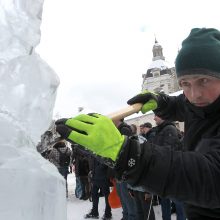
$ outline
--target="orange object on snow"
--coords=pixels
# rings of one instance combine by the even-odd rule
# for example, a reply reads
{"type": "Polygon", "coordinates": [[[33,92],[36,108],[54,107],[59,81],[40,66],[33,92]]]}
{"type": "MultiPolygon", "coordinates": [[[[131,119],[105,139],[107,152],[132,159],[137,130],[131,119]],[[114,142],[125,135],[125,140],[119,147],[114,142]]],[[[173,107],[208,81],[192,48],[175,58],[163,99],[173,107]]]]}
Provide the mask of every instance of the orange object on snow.
{"type": "Polygon", "coordinates": [[[116,190],[116,183],[115,179],[112,179],[111,181],[113,185],[112,190],[109,195],[108,199],[110,207],[114,209],[116,208],[120,208],[121,206],[121,202],[116,190]]]}

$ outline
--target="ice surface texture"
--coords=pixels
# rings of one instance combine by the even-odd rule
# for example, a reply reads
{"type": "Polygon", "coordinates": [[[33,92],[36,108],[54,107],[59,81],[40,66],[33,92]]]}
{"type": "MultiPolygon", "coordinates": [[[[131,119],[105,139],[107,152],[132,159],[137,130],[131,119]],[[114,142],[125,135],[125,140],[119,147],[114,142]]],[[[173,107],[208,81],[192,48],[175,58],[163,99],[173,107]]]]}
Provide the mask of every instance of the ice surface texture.
{"type": "Polygon", "coordinates": [[[37,143],[40,139],[40,135],[48,128],[51,123],[54,103],[56,96],[56,90],[59,84],[59,79],[53,70],[35,53],[34,49],[40,41],[40,29],[43,0],[1,0],[0,5],[0,104],[0,174],[1,178],[0,185],[0,219],[5,220],[66,220],[66,214],[65,182],[54,166],[44,159],[41,156],[36,150],[37,143]]]}

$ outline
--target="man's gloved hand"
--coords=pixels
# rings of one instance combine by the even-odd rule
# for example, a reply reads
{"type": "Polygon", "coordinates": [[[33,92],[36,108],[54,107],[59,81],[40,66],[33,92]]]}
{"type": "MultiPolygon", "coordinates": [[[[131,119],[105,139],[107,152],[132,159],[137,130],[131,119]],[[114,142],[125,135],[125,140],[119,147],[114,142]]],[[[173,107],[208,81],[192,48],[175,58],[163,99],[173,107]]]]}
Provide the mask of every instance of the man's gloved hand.
{"type": "Polygon", "coordinates": [[[131,105],[134,104],[138,103],[142,103],[143,105],[141,109],[141,111],[143,114],[151,110],[155,110],[158,106],[158,97],[159,95],[155,93],[151,92],[147,90],[144,90],[143,92],[135,96],[127,101],[127,104],[131,105]]]}
{"type": "Polygon", "coordinates": [[[116,128],[111,119],[105,116],[97,114],[93,114],[87,115],[83,114],[69,119],[61,119],[55,122],[57,131],[61,136],[63,138],[67,139],[68,141],[76,143],[84,147],[89,150],[94,154],[105,158],[109,158],[115,162],[126,137],[121,135],[118,129],[116,128]]]}

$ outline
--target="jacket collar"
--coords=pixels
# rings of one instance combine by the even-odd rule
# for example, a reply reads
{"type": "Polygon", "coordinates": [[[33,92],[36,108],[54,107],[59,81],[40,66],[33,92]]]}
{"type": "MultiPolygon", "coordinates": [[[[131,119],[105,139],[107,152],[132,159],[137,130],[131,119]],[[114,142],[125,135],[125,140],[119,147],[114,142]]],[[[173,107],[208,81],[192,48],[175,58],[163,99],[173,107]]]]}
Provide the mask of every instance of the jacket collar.
{"type": "Polygon", "coordinates": [[[220,95],[219,98],[218,98],[211,104],[207,106],[203,107],[198,107],[192,104],[186,99],[187,106],[188,106],[190,110],[191,110],[197,115],[202,118],[207,118],[205,117],[210,116],[217,113],[220,113],[220,95]]]}

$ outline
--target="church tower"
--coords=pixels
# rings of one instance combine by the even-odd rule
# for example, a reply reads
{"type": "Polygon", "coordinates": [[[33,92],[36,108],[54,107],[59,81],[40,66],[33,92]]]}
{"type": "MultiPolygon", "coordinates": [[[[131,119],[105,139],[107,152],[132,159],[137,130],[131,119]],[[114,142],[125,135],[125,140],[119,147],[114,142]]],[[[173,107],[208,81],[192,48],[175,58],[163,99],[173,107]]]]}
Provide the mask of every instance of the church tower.
{"type": "Polygon", "coordinates": [[[153,61],[158,60],[165,60],[165,57],[163,55],[162,49],[163,51],[163,49],[161,45],[157,43],[159,42],[156,40],[156,37],[155,39],[155,43],[153,47],[153,51],[152,49],[153,55],[153,60],[152,58],[153,61]]]}
{"type": "Polygon", "coordinates": [[[153,51],[153,56],[152,61],[149,66],[146,73],[142,75],[143,81],[142,86],[142,90],[146,90],[145,89],[156,92],[163,92],[167,94],[175,92],[179,90],[179,87],[177,81],[175,72],[175,68],[170,63],[166,61],[164,56],[163,55],[163,49],[162,47],[155,38],[155,43],[153,46],[152,53],[153,51]]]}

